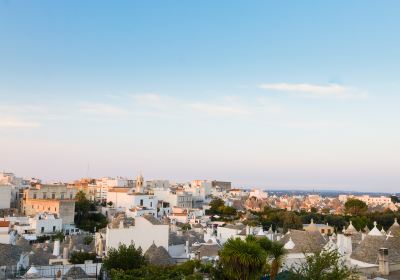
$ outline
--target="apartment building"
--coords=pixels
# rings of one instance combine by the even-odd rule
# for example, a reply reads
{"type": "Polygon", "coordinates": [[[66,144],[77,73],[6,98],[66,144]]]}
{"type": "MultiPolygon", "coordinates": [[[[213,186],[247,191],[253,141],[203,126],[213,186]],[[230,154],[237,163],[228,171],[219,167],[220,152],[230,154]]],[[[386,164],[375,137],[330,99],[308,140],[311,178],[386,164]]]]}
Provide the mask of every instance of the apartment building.
{"type": "Polygon", "coordinates": [[[76,188],[64,185],[45,185],[39,184],[24,190],[22,205],[20,210],[24,215],[31,216],[44,212],[56,214],[60,218],[62,219],[63,225],[74,223],[75,205],[76,188]]]}

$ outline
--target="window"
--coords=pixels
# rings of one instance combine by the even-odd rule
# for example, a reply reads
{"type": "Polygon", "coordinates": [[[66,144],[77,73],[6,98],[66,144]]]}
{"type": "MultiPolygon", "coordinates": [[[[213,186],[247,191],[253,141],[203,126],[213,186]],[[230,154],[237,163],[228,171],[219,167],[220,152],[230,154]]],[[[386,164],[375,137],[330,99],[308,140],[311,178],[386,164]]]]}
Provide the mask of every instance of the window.
{"type": "Polygon", "coordinates": [[[35,192],[33,195],[33,199],[36,199],[37,198],[37,194],[35,192]]]}
{"type": "Polygon", "coordinates": [[[45,191],[43,194],[43,199],[46,199],[47,197],[47,193],[45,191]]]}
{"type": "Polygon", "coordinates": [[[150,202],[150,207],[152,207],[152,202],[150,202]]]}
{"type": "Polygon", "coordinates": [[[56,226],[53,226],[53,232],[57,231],[56,230],[56,226]]]}
{"type": "Polygon", "coordinates": [[[64,199],[64,193],[61,193],[61,199],[64,199]]]}
{"type": "Polygon", "coordinates": [[[140,202],[140,206],[143,206],[143,199],[141,199],[140,202]]]}
{"type": "Polygon", "coordinates": [[[321,234],[324,234],[325,233],[325,229],[321,229],[321,234]]]}
{"type": "Polygon", "coordinates": [[[56,194],[54,193],[52,193],[52,199],[55,199],[56,194]]]}
{"type": "Polygon", "coordinates": [[[41,227],[41,233],[44,233],[44,227],[41,227]]]}
{"type": "Polygon", "coordinates": [[[70,193],[70,199],[73,199],[73,195],[74,194],[70,193]]]}

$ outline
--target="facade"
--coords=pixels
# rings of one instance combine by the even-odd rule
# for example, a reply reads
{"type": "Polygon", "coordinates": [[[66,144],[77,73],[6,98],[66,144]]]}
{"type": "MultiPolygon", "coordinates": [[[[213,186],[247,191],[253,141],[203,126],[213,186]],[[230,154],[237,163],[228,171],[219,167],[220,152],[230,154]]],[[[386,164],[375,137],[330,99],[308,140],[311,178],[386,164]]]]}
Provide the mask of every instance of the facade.
{"type": "Polygon", "coordinates": [[[156,210],[158,201],[156,196],[147,194],[135,192],[127,188],[112,188],[108,190],[107,198],[107,202],[112,202],[113,207],[118,208],[123,208],[126,210],[132,209],[138,207],[156,210]]]}
{"type": "Polygon", "coordinates": [[[344,203],[349,199],[356,199],[360,200],[364,202],[368,205],[374,205],[391,204],[392,202],[390,197],[382,196],[375,196],[363,195],[359,196],[349,195],[339,195],[339,200],[344,203]]]}
{"type": "Polygon", "coordinates": [[[62,219],[63,224],[73,224],[74,222],[76,189],[65,185],[37,185],[28,189],[24,190],[24,193],[21,212],[25,215],[30,216],[34,216],[37,214],[45,212],[55,214],[62,219]]]}
{"type": "Polygon", "coordinates": [[[129,184],[132,184],[126,179],[121,177],[113,178],[108,177],[104,177],[97,180],[96,181],[96,187],[97,185],[96,192],[96,199],[97,201],[106,202],[107,200],[107,195],[109,188],[120,187],[128,187],[129,184]]]}
{"type": "Polygon", "coordinates": [[[258,199],[267,199],[268,197],[268,193],[267,193],[260,189],[254,189],[250,191],[249,196],[250,197],[256,197],[258,199]]]}
{"type": "Polygon", "coordinates": [[[192,194],[188,192],[181,190],[158,189],[154,189],[153,192],[157,199],[161,200],[165,202],[168,202],[171,208],[175,207],[182,208],[192,208],[192,194]]]}
{"type": "Polygon", "coordinates": [[[76,181],[72,184],[70,185],[75,188],[77,192],[83,191],[81,192],[85,193],[86,198],[91,201],[96,201],[97,199],[97,192],[98,188],[94,179],[87,178],[83,178],[83,179],[76,181]]]}
{"type": "Polygon", "coordinates": [[[303,224],[303,229],[306,231],[318,231],[323,235],[330,235],[334,233],[334,228],[331,226],[327,224],[314,224],[313,219],[311,219],[311,223],[309,224],[303,224]]]}
{"type": "Polygon", "coordinates": [[[145,186],[146,184],[146,189],[150,190],[157,189],[168,189],[170,188],[170,184],[168,180],[149,180],[151,181],[146,181],[145,186]]]}
{"type": "Polygon", "coordinates": [[[193,180],[189,185],[185,185],[185,190],[188,192],[192,193],[193,201],[205,201],[207,197],[211,196],[212,190],[212,184],[210,181],[202,180],[193,180]]]}
{"type": "Polygon", "coordinates": [[[219,189],[221,191],[227,191],[231,189],[231,184],[232,186],[231,182],[222,181],[218,181],[214,180],[210,183],[212,184],[212,188],[217,189],[219,189]]]}
{"type": "Polygon", "coordinates": [[[119,214],[107,227],[105,236],[106,252],[111,248],[117,249],[121,244],[129,245],[133,244],[137,247],[141,247],[144,252],[154,243],[157,246],[162,246],[168,251],[169,229],[169,225],[162,224],[161,222],[151,215],[146,215],[142,217],[129,218],[124,214],[119,214]]]}
{"type": "Polygon", "coordinates": [[[11,185],[0,185],[0,209],[7,209],[11,207],[11,201],[12,197],[11,194],[11,185]]]}
{"type": "Polygon", "coordinates": [[[9,235],[10,229],[10,222],[8,221],[0,221],[0,244],[10,244],[10,233],[9,235]]]}
{"type": "Polygon", "coordinates": [[[41,213],[36,215],[32,218],[29,218],[29,222],[31,230],[31,233],[38,235],[51,234],[62,231],[62,219],[56,217],[55,215],[47,213],[41,213]]]}

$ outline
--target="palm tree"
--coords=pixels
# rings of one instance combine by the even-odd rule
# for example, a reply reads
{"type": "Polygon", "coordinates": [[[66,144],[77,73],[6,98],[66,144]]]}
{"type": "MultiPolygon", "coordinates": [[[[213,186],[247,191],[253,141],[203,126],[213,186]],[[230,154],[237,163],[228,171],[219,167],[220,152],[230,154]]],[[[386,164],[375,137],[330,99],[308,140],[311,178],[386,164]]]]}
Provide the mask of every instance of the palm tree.
{"type": "Polygon", "coordinates": [[[270,276],[271,280],[275,280],[278,274],[283,262],[284,258],[287,253],[286,249],[284,248],[284,244],[274,241],[276,242],[272,242],[271,246],[268,251],[270,256],[272,260],[270,267],[270,276]]]}
{"type": "Polygon", "coordinates": [[[223,248],[219,253],[220,257],[220,261],[223,267],[224,273],[232,279],[243,280],[247,280],[258,279],[262,273],[266,258],[266,252],[258,245],[256,241],[252,240],[246,240],[244,241],[238,238],[236,239],[229,239],[225,244],[223,248]]]}

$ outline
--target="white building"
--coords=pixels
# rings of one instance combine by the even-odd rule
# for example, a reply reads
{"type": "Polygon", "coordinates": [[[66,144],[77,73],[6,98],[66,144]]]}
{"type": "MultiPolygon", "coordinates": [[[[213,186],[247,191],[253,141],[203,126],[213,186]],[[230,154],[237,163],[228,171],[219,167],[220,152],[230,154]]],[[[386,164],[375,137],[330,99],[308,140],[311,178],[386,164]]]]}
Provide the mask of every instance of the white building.
{"type": "Polygon", "coordinates": [[[109,188],[120,187],[128,187],[128,179],[120,177],[114,178],[106,177],[102,177],[104,178],[97,179],[96,182],[97,188],[96,195],[96,199],[99,201],[106,201],[107,199],[107,195],[109,188]]]}
{"type": "Polygon", "coordinates": [[[29,219],[29,223],[34,234],[38,235],[51,234],[62,231],[62,219],[58,218],[54,215],[49,213],[39,213],[41,214],[36,214],[34,217],[29,219]]]}
{"type": "Polygon", "coordinates": [[[57,232],[61,232],[63,229],[62,220],[61,218],[57,218],[54,214],[50,213],[39,213],[32,217],[7,217],[6,219],[10,222],[13,227],[13,229],[17,231],[19,235],[35,235],[37,236],[49,234],[53,234],[57,232]]]}
{"type": "Polygon", "coordinates": [[[156,196],[158,200],[161,200],[169,203],[171,208],[175,207],[184,208],[192,208],[192,194],[182,190],[159,189],[154,189],[153,192],[155,196],[156,196]]]}
{"type": "Polygon", "coordinates": [[[169,225],[162,224],[158,219],[150,215],[142,216],[144,217],[127,218],[125,214],[120,214],[107,226],[105,239],[106,243],[106,252],[111,248],[117,249],[120,245],[124,244],[128,246],[134,244],[136,248],[141,247],[144,252],[154,243],[157,246],[162,246],[168,251],[169,231],[169,225]]]}
{"type": "Polygon", "coordinates": [[[157,189],[169,189],[170,187],[170,182],[167,180],[149,180],[151,181],[146,181],[145,187],[150,190],[157,189]]]}
{"type": "Polygon", "coordinates": [[[249,196],[250,197],[255,197],[259,199],[264,199],[268,198],[268,193],[267,193],[260,189],[254,189],[250,191],[249,196]]]}
{"type": "Polygon", "coordinates": [[[190,183],[191,184],[186,184],[184,187],[186,191],[191,193],[193,198],[193,201],[205,201],[207,197],[211,195],[212,193],[212,182],[204,180],[195,180],[190,183]]]}
{"type": "Polygon", "coordinates": [[[11,243],[10,236],[10,222],[8,221],[0,221],[0,244],[9,244],[11,243]]]}
{"type": "Polygon", "coordinates": [[[390,197],[382,196],[375,196],[363,195],[359,196],[349,195],[339,195],[339,199],[341,202],[345,202],[349,199],[356,199],[360,200],[364,202],[368,205],[374,205],[391,204],[392,202],[390,197]]]}
{"type": "Polygon", "coordinates": [[[237,238],[244,239],[249,233],[250,235],[250,230],[249,228],[242,224],[238,224],[232,225],[234,224],[228,224],[224,226],[218,226],[217,229],[217,235],[216,237],[218,241],[222,244],[223,244],[230,238],[237,238]]]}
{"type": "Polygon", "coordinates": [[[110,188],[107,194],[107,201],[112,203],[113,208],[121,208],[125,210],[129,217],[142,216],[147,214],[157,215],[157,208],[158,200],[156,196],[138,192],[134,192],[133,189],[121,188],[110,188]]]}
{"type": "Polygon", "coordinates": [[[10,208],[11,204],[11,185],[0,185],[0,209],[6,209],[10,208]]]}

